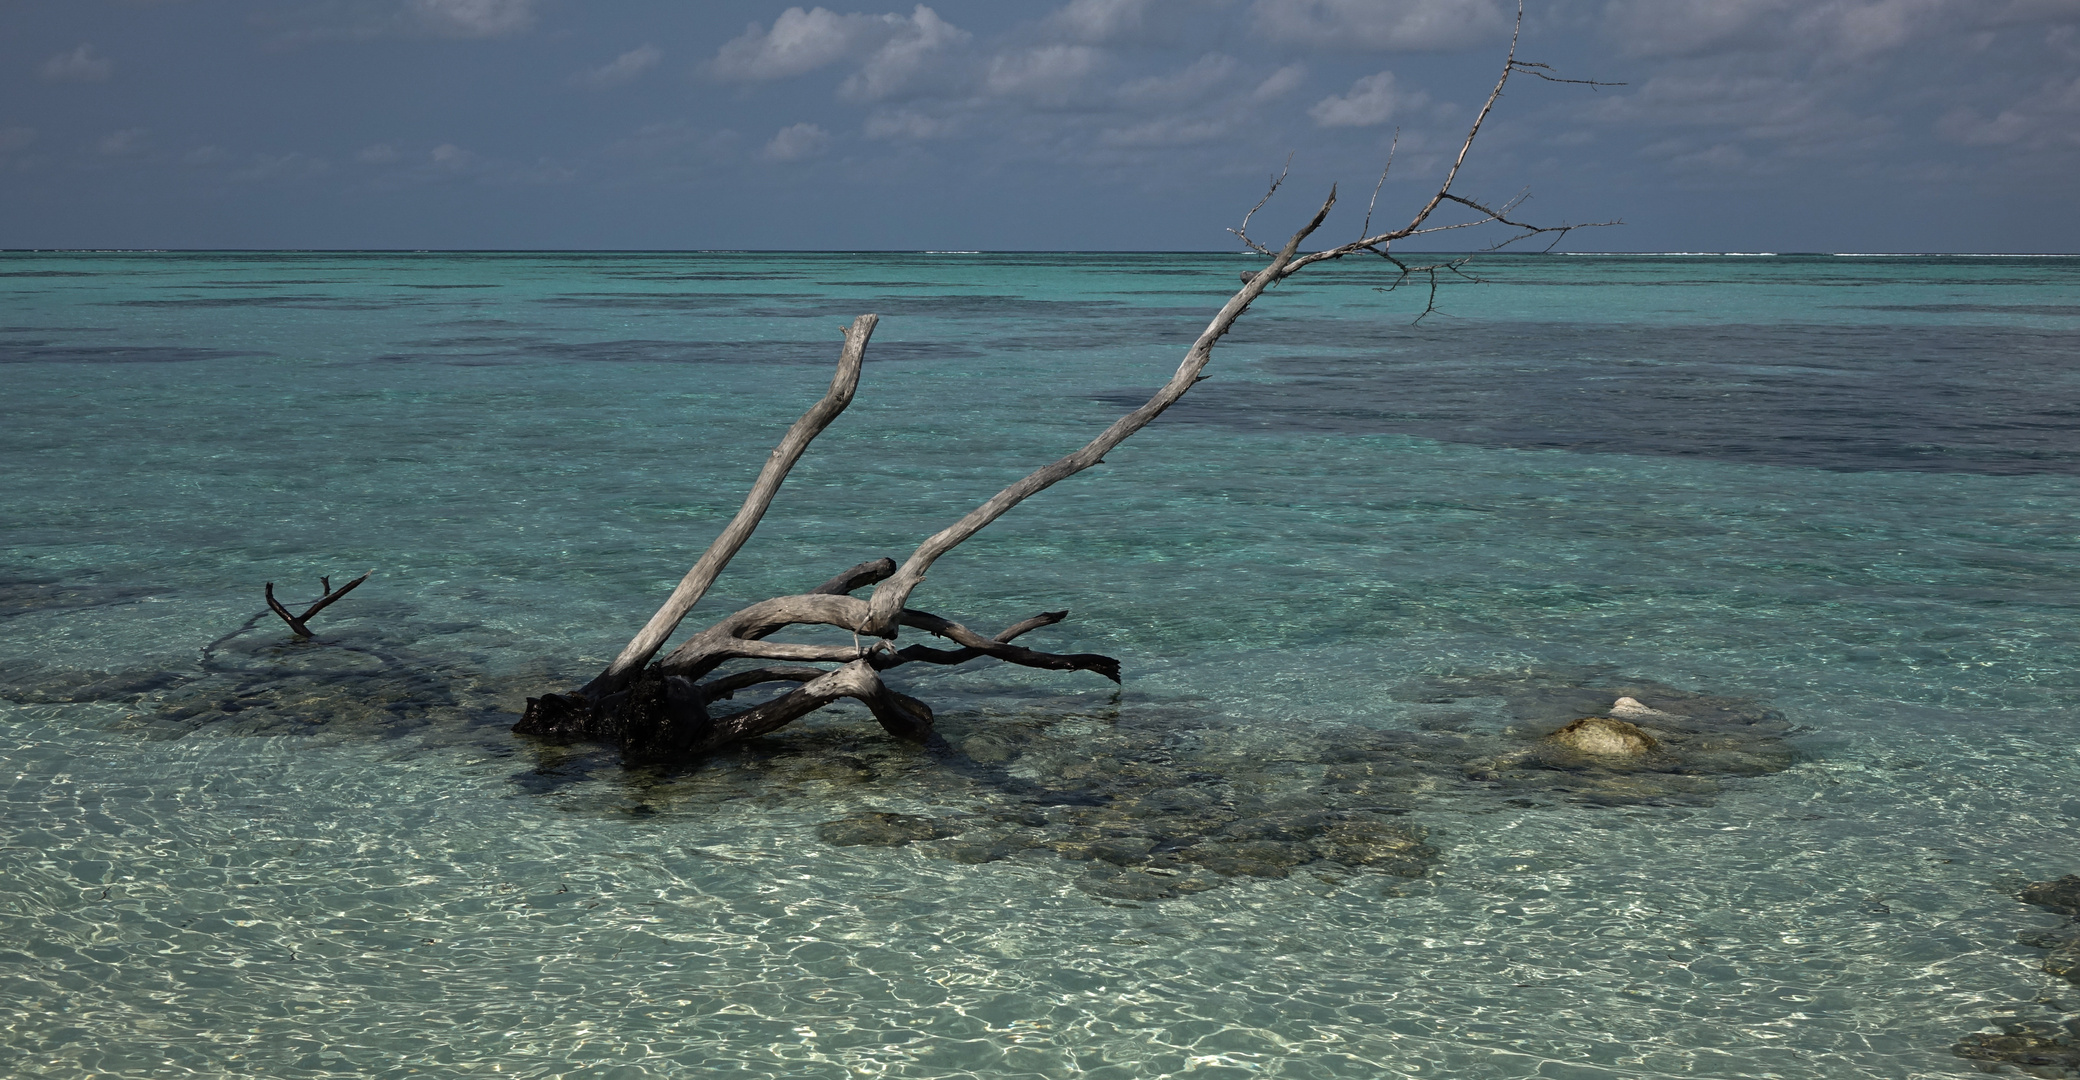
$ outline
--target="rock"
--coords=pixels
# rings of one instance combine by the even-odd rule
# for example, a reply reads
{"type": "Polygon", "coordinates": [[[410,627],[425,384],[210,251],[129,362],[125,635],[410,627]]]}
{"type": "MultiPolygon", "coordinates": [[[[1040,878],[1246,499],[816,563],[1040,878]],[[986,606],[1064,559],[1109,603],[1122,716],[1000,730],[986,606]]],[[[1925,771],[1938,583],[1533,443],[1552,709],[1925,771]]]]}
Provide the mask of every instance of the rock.
{"type": "Polygon", "coordinates": [[[1575,721],[1549,737],[1552,741],[1581,753],[1600,758],[1636,758],[1644,756],[1658,746],[1658,741],[1633,724],[1624,720],[1607,717],[1586,717],[1575,721]]]}
{"type": "Polygon", "coordinates": [[[2055,880],[2031,883],[2021,890],[2019,897],[2023,902],[2044,908],[2071,917],[2080,918],[2080,875],[2068,875],[2055,880]]]}
{"type": "Polygon", "coordinates": [[[975,841],[964,840],[951,842],[938,848],[936,853],[957,862],[971,865],[987,863],[1007,858],[1021,848],[1017,846],[987,839],[975,841]]]}
{"type": "MultiPolygon", "coordinates": [[[[1966,1059],[2009,1065],[2029,1075],[2054,1080],[2080,1079],[2080,1017],[2069,1017],[2061,1023],[2040,1021],[2009,1024],[2000,1034],[1980,1033],[1967,1036],[1953,1047],[1953,1052],[1966,1059]]],[[[2019,933],[2018,940],[2025,945],[2049,950],[2041,966],[2046,972],[2080,984],[2080,925],[2069,922],[2055,931],[2019,933]]],[[[2023,901],[2068,916],[2080,916],[2080,875],[2069,875],[2055,880],[2031,883],[2018,894],[2023,901]]]]}
{"type": "Polygon", "coordinates": [[[2080,1076],[2080,1025],[2080,1021],[2070,1020],[2063,1024],[2036,1022],[2009,1025],[2001,1034],[1983,1033],[1969,1035],[1953,1047],[1953,1052],[1963,1058],[2011,1065],[2030,1075],[2055,1080],[2080,1076]]]}
{"type": "Polygon", "coordinates": [[[1143,901],[1174,898],[1180,895],[1204,891],[1214,887],[1216,883],[1199,877],[1168,870],[1125,869],[1099,864],[1077,879],[1077,887],[1086,893],[1110,899],[1143,901]]]}
{"type": "Polygon", "coordinates": [[[1500,697],[1511,721],[1502,732],[1503,746],[1475,731],[1467,735],[1463,777],[1514,794],[1550,795],[1592,805],[1695,804],[1712,800],[1720,777],[1765,775],[1788,768],[1796,756],[1784,738],[1792,727],[1782,715],[1754,700],[1706,695],[1644,680],[1609,681],[1604,672],[1530,670],[1435,677],[1397,689],[1398,700],[1431,705],[1500,697]]]}
{"type": "Polygon", "coordinates": [[[1637,699],[1629,696],[1620,696],[1607,711],[1609,716],[1627,721],[1652,720],[1672,721],[1680,719],[1674,714],[1648,707],[1637,699]]]}
{"type": "MultiPolygon", "coordinates": [[[[2070,922],[2055,931],[2019,935],[2022,943],[2049,951],[2041,966],[2046,972],[2080,984],[2080,926],[2070,922]]],[[[2070,917],[2080,917],[2080,875],[2069,875],[2055,880],[2031,883],[2021,890],[2019,897],[2022,901],[2070,917]]]]}
{"type": "Polygon", "coordinates": [[[1175,854],[1178,859],[1195,864],[1220,875],[1234,877],[1286,878],[1289,874],[1290,868],[1308,860],[1305,851],[1297,846],[1271,841],[1208,842],[1181,849],[1175,854]]]}
{"type": "Polygon", "coordinates": [[[2071,938],[2055,945],[2048,953],[2042,964],[2044,971],[2080,985],[2080,931],[2076,931],[2071,938]]]}
{"type": "Polygon", "coordinates": [[[884,812],[865,812],[824,823],[818,827],[819,838],[835,846],[896,847],[916,841],[937,839],[951,834],[931,818],[884,812]]]}
{"type": "Polygon", "coordinates": [[[975,761],[990,764],[999,764],[1010,760],[1013,756],[1013,751],[1009,742],[1000,736],[992,734],[980,734],[967,739],[960,744],[961,751],[975,761]]]}
{"type": "Polygon", "coordinates": [[[1352,818],[1334,822],[1314,841],[1313,848],[1322,858],[1351,867],[1368,867],[1403,877],[1422,877],[1439,852],[1423,842],[1421,831],[1376,819],[1352,818]]]}

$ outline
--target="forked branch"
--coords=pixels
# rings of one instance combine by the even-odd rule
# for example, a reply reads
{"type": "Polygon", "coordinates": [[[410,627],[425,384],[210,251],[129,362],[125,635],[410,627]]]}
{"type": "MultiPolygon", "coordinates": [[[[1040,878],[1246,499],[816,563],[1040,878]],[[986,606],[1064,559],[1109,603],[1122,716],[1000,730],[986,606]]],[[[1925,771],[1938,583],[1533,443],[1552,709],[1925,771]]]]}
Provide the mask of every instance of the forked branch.
{"type": "MultiPolygon", "coordinates": [[[[1294,259],[1284,271],[1288,276],[1318,262],[1338,259],[1364,251],[1398,262],[1389,254],[1392,243],[1412,236],[1499,223],[1517,231],[1486,250],[1497,250],[1536,235],[1554,234],[1554,244],[1574,229],[1617,225],[1617,221],[1542,226],[1514,220],[1507,215],[1524,198],[1520,196],[1498,211],[1455,193],[1453,189],[1473,145],[1512,75],[1522,72],[1552,82],[1579,83],[1598,87],[1624,84],[1557,78],[1548,64],[1517,60],[1523,20],[1523,4],[1519,1],[1510,47],[1498,79],[1476,116],[1443,181],[1405,226],[1294,259]],[[1482,216],[1476,220],[1428,227],[1432,215],[1447,202],[1471,208],[1482,216]]],[[[1402,264],[1403,278],[1408,277],[1411,269],[1402,264]]],[[[1368,207],[1367,230],[1371,215],[1368,207]]]]}
{"type": "Polygon", "coordinates": [[[789,428],[766,462],[739,511],[680,582],[666,602],[587,690],[599,694],[620,691],[662,646],[752,534],[787,475],[811,443],[850,403],[858,384],[865,349],[879,317],[874,314],[859,315],[845,331],[839,366],[825,395],[789,428]]]}
{"type": "Polygon", "coordinates": [[[269,609],[286,623],[296,636],[307,639],[314,636],[307,626],[307,622],[322,610],[346,595],[368,579],[373,573],[372,569],[335,590],[329,586],[329,576],[321,577],[321,587],[325,594],[299,616],[291,614],[274,596],[272,582],[265,582],[264,593],[269,609]]]}

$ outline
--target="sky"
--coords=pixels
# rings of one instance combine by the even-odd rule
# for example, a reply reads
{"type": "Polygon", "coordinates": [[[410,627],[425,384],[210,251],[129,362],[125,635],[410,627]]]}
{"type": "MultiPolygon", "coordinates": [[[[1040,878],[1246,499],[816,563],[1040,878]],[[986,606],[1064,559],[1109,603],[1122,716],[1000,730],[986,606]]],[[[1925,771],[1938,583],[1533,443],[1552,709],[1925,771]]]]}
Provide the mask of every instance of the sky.
{"type": "MultiPolygon", "coordinates": [[[[1343,202],[1328,235],[1353,239],[1380,168],[1393,156],[1375,220],[1405,219],[1436,182],[1501,68],[1515,10],[1498,0],[974,0],[822,6],[743,0],[0,0],[0,248],[1232,250],[1234,226],[1290,158],[1290,176],[1256,231],[1290,231],[1338,183],[1343,202]]],[[[1528,195],[1523,214],[1542,223],[1624,221],[1566,237],[1570,251],[2080,252],[2080,0],[1527,0],[1520,56],[1600,87],[1515,77],[1469,158],[1457,190],[1488,201],[1528,195]]],[[[1458,232],[1436,246],[1471,247],[1458,232]]]]}

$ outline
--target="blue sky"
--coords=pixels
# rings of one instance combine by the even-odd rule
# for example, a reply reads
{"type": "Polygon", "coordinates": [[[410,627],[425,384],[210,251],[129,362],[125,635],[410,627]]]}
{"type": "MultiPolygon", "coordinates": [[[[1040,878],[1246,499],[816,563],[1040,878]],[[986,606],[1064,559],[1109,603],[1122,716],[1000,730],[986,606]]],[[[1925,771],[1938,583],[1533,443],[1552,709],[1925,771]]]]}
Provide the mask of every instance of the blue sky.
{"type": "MultiPolygon", "coordinates": [[[[1019,249],[1215,249],[1290,153],[1293,177],[1268,226],[1290,226],[1335,181],[1360,208],[1394,137],[1401,142],[1381,206],[1404,214],[1454,149],[1501,63],[1512,11],[1497,0],[1091,0],[806,6],[736,0],[684,3],[553,0],[0,0],[0,247],[1019,249]]],[[[1529,213],[1543,221],[1625,219],[1625,227],[1570,236],[1573,250],[2080,251],[2080,0],[1529,0],[1522,54],[1609,89],[1515,81],[1471,160],[1462,191],[1500,200],[1530,189],[1529,213]]]]}

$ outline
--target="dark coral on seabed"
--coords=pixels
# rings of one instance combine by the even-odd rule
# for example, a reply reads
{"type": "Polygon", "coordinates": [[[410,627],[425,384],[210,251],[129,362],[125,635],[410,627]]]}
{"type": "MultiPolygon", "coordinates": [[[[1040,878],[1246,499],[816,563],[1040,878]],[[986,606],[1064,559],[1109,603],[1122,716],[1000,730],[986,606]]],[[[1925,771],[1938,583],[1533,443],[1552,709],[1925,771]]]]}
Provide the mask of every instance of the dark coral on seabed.
{"type": "MultiPolygon", "coordinates": [[[[2053,1080],[2080,1078],[2080,1016],[2070,1016],[2061,1021],[2032,1021],[2008,1025],[1999,1033],[1977,1033],[1967,1036],[1952,1049],[1961,1057],[1985,1063],[1989,1068],[2010,1065],[2030,1075],[2053,1080]]],[[[2042,965],[2045,971],[2080,985],[2080,921],[2080,875],[2069,875],[2055,880],[2032,883],[2019,892],[2021,901],[2067,916],[2065,924],[2052,931],[2019,934],[2021,943],[2048,951],[2042,965]]]]}
{"type": "Polygon", "coordinates": [[[1560,672],[1522,671],[1436,677],[1399,689],[1394,695],[1422,716],[1421,731],[1353,727],[1289,732],[1275,745],[1260,744],[1229,728],[1128,720],[1061,725],[1006,717],[968,731],[958,718],[948,723],[944,762],[996,797],[966,812],[927,817],[868,810],[826,822],[818,832],[826,843],[851,847],[917,846],[926,854],[969,863],[1050,856],[1084,865],[1076,886],[1113,902],[1163,900],[1250,879],[1309,878],[1331,888],[1370,879],[1397,893],[1425,877],[1442,854],[1409,816],[1431,799],[1456,795],[1503,800],[1512,805],[1693,805],[1711,799],[1723,779],[1779,772],[1793,761],[1784,718],[1752,700],[1707,696],[1652,682],[1615,680],[1560,672]]]}

